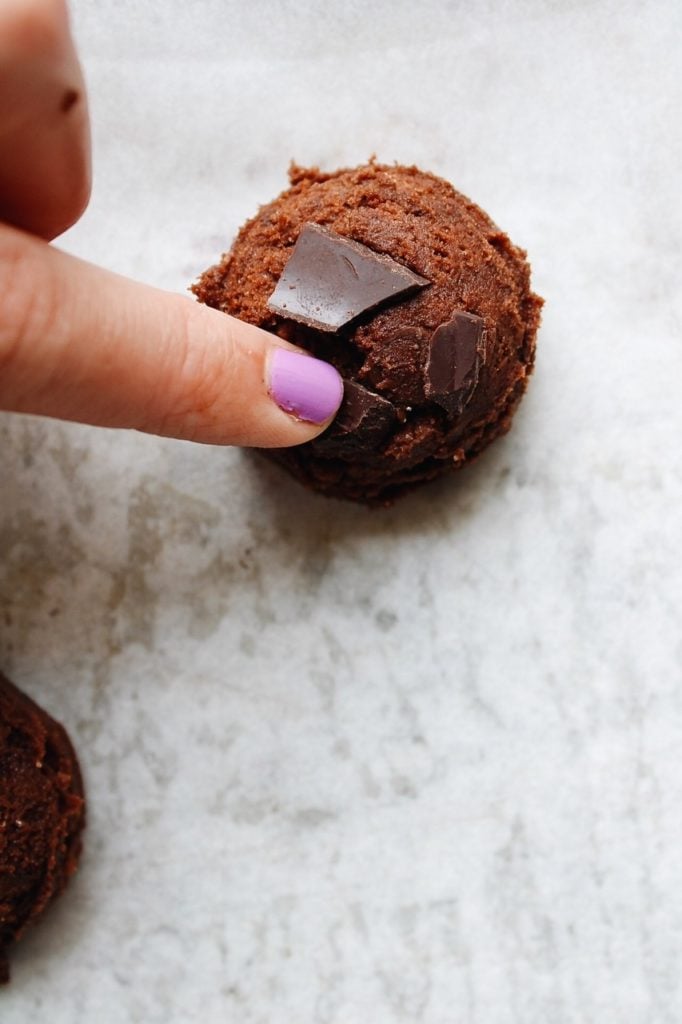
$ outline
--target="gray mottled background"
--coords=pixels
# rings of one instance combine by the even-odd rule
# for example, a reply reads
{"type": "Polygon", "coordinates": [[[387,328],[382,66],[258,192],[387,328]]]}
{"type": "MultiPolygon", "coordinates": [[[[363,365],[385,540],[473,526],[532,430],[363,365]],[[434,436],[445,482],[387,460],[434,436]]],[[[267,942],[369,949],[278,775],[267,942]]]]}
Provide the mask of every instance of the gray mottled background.
{"type": "Polygon", "coordinates": [[[79,748],[91,800],[84,866],[58,907],[16,952],[12,985],[0,995],[2,1024],[226,1024],[595,1024],[678,1024],[682,1017],[682,762],[681,525],[681,7],[672,2],[362,3],[77,0],[72,11],[91,93],[96,179],[90,211],[60,244],[74,253],[161,286],[181,290],[226,248],[240,223],[284,187],[289,159],[334,168],[377,156],[416,163],[443,175],[478,201],[532,256],[536,288],[547,300],[535,377],[511,435],[459,479],[434,485],[384,513],[308,496],[275,468],[239,452],[9,416],[0,417],[0,667],[65,722],[79,748]]]}

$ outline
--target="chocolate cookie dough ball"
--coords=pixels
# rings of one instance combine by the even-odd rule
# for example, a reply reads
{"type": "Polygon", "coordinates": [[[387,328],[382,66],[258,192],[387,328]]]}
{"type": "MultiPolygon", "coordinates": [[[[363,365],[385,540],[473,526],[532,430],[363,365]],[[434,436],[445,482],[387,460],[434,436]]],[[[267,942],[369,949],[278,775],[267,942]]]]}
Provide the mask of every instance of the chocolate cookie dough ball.
{"type": "Polygon", "coordinates": [[[82,780],[76,755],[64,729],[0,673],[0,982],[9,981],[7,954],[9,948],[61,892],[76,868],[81,848],[81,833],[84,826],[84,804],[82,780]]]}
{"type": "Polygon", "coordinates": [[[193,289],[201,301],[272,332],[334,364],[345,379],[345,398],[334,424],[319,438],[302,446],[269,453],[303,482],[326,494],[376,504],[387,503],[409,488],[467,464],[509,427],[532,369],[542,300],[531,291],[529,267],[522,250],[514,246],[482,210],[442,180],[415,167],[369,165],[328,174],[292,167],[291,188],[265,207],[242,228],[229,254],[203,275],[193,289]]]}

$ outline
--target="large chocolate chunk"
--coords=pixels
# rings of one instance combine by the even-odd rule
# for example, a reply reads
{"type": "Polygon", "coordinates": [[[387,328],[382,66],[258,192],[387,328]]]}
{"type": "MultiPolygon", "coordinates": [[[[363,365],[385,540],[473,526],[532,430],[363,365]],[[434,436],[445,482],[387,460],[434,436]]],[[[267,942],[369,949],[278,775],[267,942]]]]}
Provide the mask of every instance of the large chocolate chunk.
{"type": "Polygon", "coordinates": [[[322,331],[336,332],[363,314],[371,311],[383,304],[407,297],[430,283],[390,257],[379,254],[359,243],[343,237],[320,225],[305,224],[277,285],[268,302],[268,308],[279,315],[322,331]]]}
{"type": "Polygon", "coordinates": [[[396,409],[390,401],[354,381],[344,380],[344,397],[338,414],[328,431],[314,442],[317,450],[322,454],[333,456],[342,456],[355,451],[359,448],[367,450],[377,446],[389,432],[396,420],[396,409]]]}
{"type": "Polygon", "coordinates": [[[480,368],[485,358],[485,335],[484,322],[481,317],[462,311],[456,311],[450,321],[439,326],[434,332],[429,343],[429,353],[425,370],[425,396],[443,406],[449,414],[460,414],[471,399],[479,377],[480,368]]]}

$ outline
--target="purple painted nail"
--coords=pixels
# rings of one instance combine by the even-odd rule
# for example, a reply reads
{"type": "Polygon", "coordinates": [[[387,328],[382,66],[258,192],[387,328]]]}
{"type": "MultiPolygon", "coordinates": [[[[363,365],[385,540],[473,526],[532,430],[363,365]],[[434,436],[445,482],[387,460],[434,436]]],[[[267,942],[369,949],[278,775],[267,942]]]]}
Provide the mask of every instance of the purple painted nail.
{"type": "Polygon", "coordinates": [[[279,407],[302,420],[316,424],[321,424],[333,415],[339,408],[343,395],[343,384],[340,376],[333,366],[314,357],[276,347],[271,356],[269,370],[269,393],[279,407]]]}

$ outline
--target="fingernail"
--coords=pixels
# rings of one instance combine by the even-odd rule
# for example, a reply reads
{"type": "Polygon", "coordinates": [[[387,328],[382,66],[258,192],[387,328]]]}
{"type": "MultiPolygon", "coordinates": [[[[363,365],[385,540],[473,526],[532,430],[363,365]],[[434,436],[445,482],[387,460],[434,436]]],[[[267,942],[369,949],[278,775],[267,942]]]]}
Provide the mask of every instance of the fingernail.
{"type": "Polygon", "coordinates": [[[339,407],[343,396],[343,385],[340,375],[333,366],[314,357],[280,348],[276,348],[271,355],[269,369],[269,393],[279,407],[302,420],[315,424],[321,424],[335,414],[339,407]]]}

